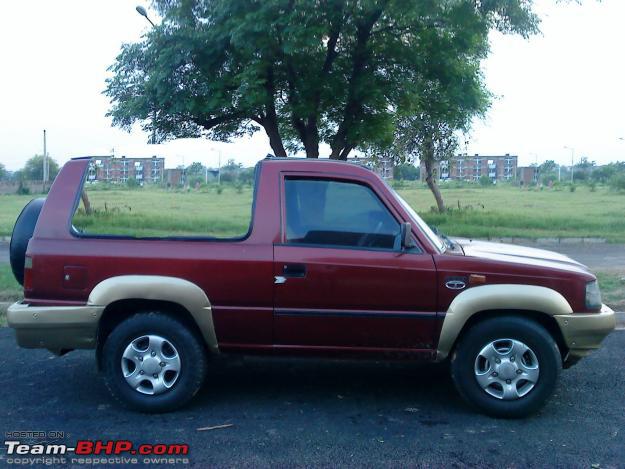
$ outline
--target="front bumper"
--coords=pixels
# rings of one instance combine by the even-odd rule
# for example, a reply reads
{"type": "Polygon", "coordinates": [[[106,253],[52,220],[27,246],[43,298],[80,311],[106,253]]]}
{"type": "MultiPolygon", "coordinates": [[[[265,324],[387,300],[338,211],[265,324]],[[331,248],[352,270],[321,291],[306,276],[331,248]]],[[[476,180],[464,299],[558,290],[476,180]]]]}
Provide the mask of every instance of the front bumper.
{"type": "Polygon", "coordinates": [[[32,306],[19,302],[10,306],[7,312],[7,325],[15,330],[18,345],[25,348],[45,348],[60,355],[64,350],[79,349],[88,349],[95,348],[96,342],[98,322],[105,307],[97,306],[74,306],[52,307],[32,306]]]}
{"type": "Polygon", "coordinates": [[[565,364],[573,364],[593,351],[599,348],[602,341],[609,333],[613,331],[616,325],[616,321],[614,311],[604,304],[599,313],[576,313],[564,315],[554,315],[569,351],[565,364]]]}

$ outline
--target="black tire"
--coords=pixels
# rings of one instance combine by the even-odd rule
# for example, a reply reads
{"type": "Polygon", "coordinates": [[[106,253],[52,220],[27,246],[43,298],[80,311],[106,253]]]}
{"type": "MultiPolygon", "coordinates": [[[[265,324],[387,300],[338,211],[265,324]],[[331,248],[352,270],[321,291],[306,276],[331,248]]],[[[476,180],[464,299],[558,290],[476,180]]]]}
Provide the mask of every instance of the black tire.
{"type": "Polygon", "coordinates": [[[476,324],[463,333],[451,356],[451,371],[453,380],[458,391],[465,400],[487,414],[498,418],[518,418],[528,416],[538,411],[552,394],[562,367],[562,360],[557,344],[547,330],[535,321],[520,317],[509,316],[488,319],[476,324]],[[534,387],[522,397],[512,400],[504,400],[490,395],[480,386],[474,372],[478,355],[485,346],[499,339],[513,339],[527,345],[533,352],[538,361],[539,375],[534,387]]]}
{"type": "Polygon", "coordinates": [[[166,314],[155,312],[147,312],[134,315],[120,323],[108,336],[102,350],[102,361],[106,384],[113,397],[125,406],[134,410],[149,413],[169,412],[184,406],[199,390],[204,380],[207,368],[207,357],[205,348],[201,339],[183,323],[166,314]],[[180,358],[180,370],[177,379],[169,389],[158,395],[143,394],[132,387],[126,380],[122,372],[122,356],[127,346],[135,339],[145,335],[157,335],[166,339],[174,346],[180,358]]]}
{"type": "Polygon", "coordinates": [[[9,250],[11,268],[16,279],[22,286],[24,281],[24,266],[25,256],[29,240],[31,239],[38,219],[43,206],[45,202],[45,198],[38,198],[30,201],[22,210],[15,223],[12,234],[9,250]]]}

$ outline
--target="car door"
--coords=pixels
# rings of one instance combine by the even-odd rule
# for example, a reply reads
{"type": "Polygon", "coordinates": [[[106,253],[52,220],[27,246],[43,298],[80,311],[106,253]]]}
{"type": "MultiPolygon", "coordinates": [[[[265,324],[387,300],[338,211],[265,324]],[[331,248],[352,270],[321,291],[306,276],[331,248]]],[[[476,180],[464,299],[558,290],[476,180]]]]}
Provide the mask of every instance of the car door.
{"type": "Polygon", "coordinates": [[[432,257],[418,247],[405,252],[400,249],[399,235],[401,219],[369,185],[357,180],[302,176],[285,174],[282,178],[282,241],[274,245],[274,343],[276,347],[306,347],[374,349],[432,349],[436,317],[436,299],[435,268],[432,257]]]}

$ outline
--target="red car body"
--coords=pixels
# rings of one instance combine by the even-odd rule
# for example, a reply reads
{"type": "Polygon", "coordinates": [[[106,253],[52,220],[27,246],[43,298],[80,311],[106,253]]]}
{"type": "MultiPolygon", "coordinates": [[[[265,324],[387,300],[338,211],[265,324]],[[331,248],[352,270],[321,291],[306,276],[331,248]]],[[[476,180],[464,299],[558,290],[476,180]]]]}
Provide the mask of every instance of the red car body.
{"type": "Polygon", "coordinates": [[[436,235],[397,193],[371,171],[356,165],[325,160],[267,159],[258,164],[249,233],[239,238],[182,237],[148,238],[87,234],[73,226],[72,220],[81,200],[89,158],[71,160],[58,175],[45,202],[36,201],[26,207],[16,222],[12,242],[12,268],[24,285],[24,300],[10,307],[6,316],[21,346],[47,349],[60,354],[75,348],[95,348],[109,388],[118,401],[147,412],[174,410],[194,396],[207,372],[206,354],[221,352],[263,353],[412,358],[437,361],[450,357],[452,376],[459,391],[467,400],[491,415],[511,417],[534,413],[552,392],[560,367],[570,365],[597,348],[615,325],[614,313],[602,303],[596,278],[586,267],[565,256],[542,250],[466,239],[446,240],[436,235]],[[368,197],[327,217],[333,206],[345,201],[327,196],[331,186],[355,191],[368,197]],[[365,199],[374,205],[365,209],[365,199]]]}
{"type": "Polygon", "coordinates": [[[80,237],[69,228],[89,159],[76,159],[67,163],[52,187],[27,252],[33,266],[25,288],[25,303],[42,306],[84,305],[94,287],[107,278],[127,274],[173,276],[186,279],[201,287],[211,301],[219,349],[223,351],[352,352],[402,352],[434,358],[442,323],[451,302],[460,291],[444,287],[447,278],[483,275],[488,284],[525,284],[549,287],[566,298],[575,312],[587,312],[584,302],[584,285],[595,278],[586,268],[566,257],[544,251],[461,240],[464,252],[439,251],[395,198],[388,186],[372,172],[359,166],[328,161],[266,160],[260,163],[250,232],[244,238],[235,240],[133,239],[110,237],[80,237]],[[287,175],[338,179],[368,184],[398,220],[412,221],[412,233],[419,248],[416,254],[361,249],[342,249],[287,245],[284,237],[283,180],[287,175]],[[306,264],[307,277],[290,279],[285,285],[274,285],[274,276],[281,275],[283,264],[306,264]]]}

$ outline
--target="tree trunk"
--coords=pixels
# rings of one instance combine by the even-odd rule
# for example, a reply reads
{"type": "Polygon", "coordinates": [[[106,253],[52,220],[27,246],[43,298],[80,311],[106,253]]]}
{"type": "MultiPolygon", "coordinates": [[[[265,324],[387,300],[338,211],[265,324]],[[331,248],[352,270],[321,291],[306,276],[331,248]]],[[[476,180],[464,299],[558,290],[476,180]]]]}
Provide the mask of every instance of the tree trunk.
{"type": "Polygon", "coordinates": [[[432,154],[428,152],[430,154],[424,156],[424,163],[426,176],[425,177],[426,182],[429,188],[433,194],[436,201],[439,213],[443,213],[445,211],[445,207],[443,199],[433,173],[433,165],[434,159],[432,154]]]}
{"type": "Polygon", "coordinates": [[[308,122],[306,126],[306,130],[305,137],[303,141],[306,153],[307,158],[319,158],[319,138],[318,131],[316,123],[316,116],[313,117],[309,117],[308,122]]]}
{"type": "Polygon", "coordinates": [[[288,156],[285,149],[280,135],[278,130],[277,125],[272,125],[267,123],[263,125],[263,126],[269,138],[271,147],[273,152],[273,155],[277,157],[286,157],[288,156]]]}
{"type": "Polygon", "coordinates": [[[331,148],[330,159],[346,160],[348,155],[351,151],[359,142],[355,142],[348,138],[349,132],[354,123],[361,117],[363,108],[363,102],[362,93],[359,89],[363,80],[363,74],[367,65],[371,59],[371,52],[368,45],[374,25],[379,19],[382,14],[387,2],[383,2],[377,9],[373,11],[365,21],[358,25],[356,35],[356,43],[354,47],[353,61],[345,107],[342,120],[330,144],[331,148]]]}
{"type": "Polygon", "coordinates": [[[88,215],[92,213],[92,211],[89,199],[87,193],[83,190],[81,193],[81,200],[82,200],[86,215],[87,214],[88,215]]]}
{"type": "Polygon", "coordinates": [[[268,135],[274,156],[281,157],[287,157],[287,156],[279,130],[278,121],[275,103],[275,93],[276,95],[273,67],[269,66],[266,79],[265,86],[267,94],[267,101],[265,107],[265,116],[259,122],[263,127],[268,135]]]}

